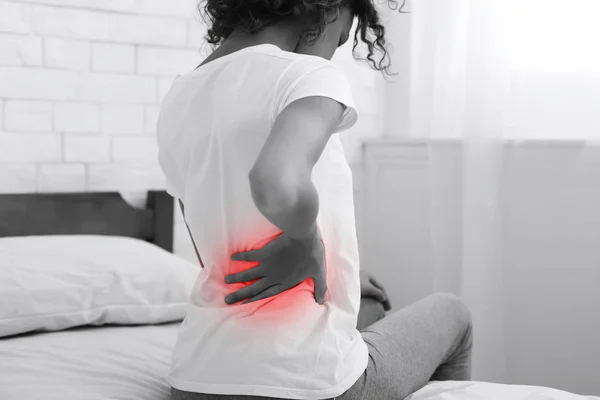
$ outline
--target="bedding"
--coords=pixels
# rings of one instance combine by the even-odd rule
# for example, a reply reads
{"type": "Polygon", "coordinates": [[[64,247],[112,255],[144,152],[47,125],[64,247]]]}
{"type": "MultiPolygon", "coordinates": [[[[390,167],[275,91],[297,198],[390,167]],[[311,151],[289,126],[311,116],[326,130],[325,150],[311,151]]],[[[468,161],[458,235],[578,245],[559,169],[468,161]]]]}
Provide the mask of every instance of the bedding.
{"type": "Polygon", "coordinates": [[[82,325],[125,324],[153,324],[181,320],[185,317],[186,302],[199,270],[195,265],[153,244],[134,238],[115,236],[81,235],[57,235],[53,236],[0,237],[0,333],[1,337],[39,330],[54,331],[82,325]]]}
{"type": "Polygon", "coordinates": [[[417,392],[407,398],[406,400],[569,400],[600,399],[600,397],[578,395],[555,389],[544,387],[521,385],[508,385],[473,381],[467,382],[447,381],[445,382],[432,382],[417,392]]]}
{"type": "MultiPolygon", "coordinates": [[[[118,326],[80,327],[58,332],[33,333],[0,340],[0,399],[8,400],[169,400],[169,387],[164,378],[168,371],[172,349],[176,339],[179,322],[148,326],[118,326]]],[[[532,386],[504,385],[481,382],[432,382],[406,399],[409,400],[569,400],[600,399],[600,397],[580,396],[558,390],[532,386]]]]}
{"type": "Polygon", "coordinates": [[[159,325],[80,327],[58,332],[42,332],[0,339],[0,399],[5,400],[146,400],[168,400],[170,388],[164,378],[168,371],[172,349],[180,322],[159,325]]]}

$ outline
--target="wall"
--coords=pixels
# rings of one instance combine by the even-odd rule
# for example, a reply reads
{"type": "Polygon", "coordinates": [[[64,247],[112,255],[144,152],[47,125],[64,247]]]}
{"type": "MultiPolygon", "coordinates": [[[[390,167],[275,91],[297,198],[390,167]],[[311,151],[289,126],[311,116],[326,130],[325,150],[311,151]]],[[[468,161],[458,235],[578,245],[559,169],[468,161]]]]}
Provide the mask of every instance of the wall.
{"type": "MultiPolygon", "coordinates": [[[[501,303],[498,308],[491,307],[492,319],[500,321],[497,326],[476,326],[476,342],[483,334],[500,336],[504,350],[481,348],[474,350],[480,354],[493,354],[474,370],[474,379],[507,383],[547,386],[584,395],[600,395],[600,360],[598,356],[600,349],[600,291],[600,239],[598,232],[600,225],[600,144],[583,141],[506,141],[501,182],[502,205],[499,241],[502,245],[500,277],[494,284],[493,300],[501,303]],[[500,364],[504,371],[496,373],[500,364]]],[[[446,291],[463,294],[465,282],[460,280],[465,263],[462,258],[463,178],[460,142],[451,140],[427,142],[422,141],[370,140],[365,143],[366,178],[364,184],[364,206],[359,213],[363,218],[361,262],[386,285],[394,309],[398,309],[433,292],[446,291]]],[[[470,286],[478,275],[471,272],[470,286]]],[[[490,300],[481,292],[479,301],[490,300]]]]}
{"type": "MultiPolygon", "coordinates": [[[[205,31],[195,9],[195,0],[42,0],[12,1],[0,0],[0,192],[40,192],[121,190],[133,204],[143,204],[143,192],[148,188],[159,189],[165,186],[156,161],[155,125],[160,102],[176,74],[192,70],[208,52],[202,37],[205,31]]],[[[360,138],[383,135],[383,109],[381,95],[382,76],[352,59],[349,43],[338,51],[334,60],[345,70],[351,82],[361,117],[360,121],[352,130],[341,135],[349,162],[360,172],[360,138]]],[[[176,224],[176,253],[194,259],[194,253],[179,215],[176,224]]]]}

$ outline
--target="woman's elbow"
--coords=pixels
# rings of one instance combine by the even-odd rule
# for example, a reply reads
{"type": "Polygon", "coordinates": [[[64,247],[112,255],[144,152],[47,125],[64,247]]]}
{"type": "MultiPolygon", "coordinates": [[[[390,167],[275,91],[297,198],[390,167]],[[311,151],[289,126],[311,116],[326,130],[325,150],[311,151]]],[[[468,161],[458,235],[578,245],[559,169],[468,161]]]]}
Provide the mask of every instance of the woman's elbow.
{"type": "Polygon", "coordinates": [[[277,210],[285,207],[290,204],[294,204],[296,189],[293,180],[287,179],[281,176],[277,176],[272,173],[268,174],[252,171],[249,175],[249,180],[252,197],[257,207],[262,210],[277,210]]]}

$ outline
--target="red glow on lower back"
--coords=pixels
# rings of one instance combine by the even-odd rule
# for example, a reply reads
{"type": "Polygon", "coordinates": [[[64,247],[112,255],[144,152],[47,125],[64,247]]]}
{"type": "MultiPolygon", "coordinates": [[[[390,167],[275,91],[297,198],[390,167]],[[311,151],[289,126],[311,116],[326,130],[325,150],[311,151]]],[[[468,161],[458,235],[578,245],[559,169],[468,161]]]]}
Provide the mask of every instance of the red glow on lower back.
{"type": "MultiPolygon", "coordinates": [[[[249,327],[255,324],[257,328],[268,326],[279,326],[295,324],[299,321],[306,321],[307,315],[321,314],[323,305],[319,305],[314,298],[314,283],[310,277],[294,287],[274,296],[249,303],[243,304],[246,299],[233,304],[228,304],[224,301],[226,296],[256,282],[257,280],[246,282],[229,284],[225,283],[225,276],[241,272],[259,266],[259,261],[231,261],[231,254],[260,249],[283,234],[282,230],[272,235],[257,235],[254,228],[249,228],[248,235],[239,235],[248,239],[241,242],[252,244],[235,248],[228,243],[215,247],[209,252],[210,256],[205,261],[210,260],[205,266],[201,283],[193,288],[198,292],[192,293],[191,300],[192,304],[200,307],[237,309],[232,316],[245,326],[249,327]],[[319,307],[318,312],[314,307],[319,307]]],[[[326,263],[328,280],[329,282],[329,264],[326,263]]],[[[325,297],[326,303],[329,296],[327,293],[325,297]]]]}
{"type": "MultiPolygon", "coordinates": [[[[259,312],[263,315],[262,321],[268,315],[273,317],[273,319],[280,320],[286,317],[295,318],[296,311],[300,311],[307,305],[317,305],[314,295],[314,284],[313,279],[309,278],[296,286],[272,297],[256,301],[245,305],[240,302],[234,304],[228,305],[222,300],[227,307],[247,307],[260,308],[259,312]]],[[[276,234],[259,240],[247,248],[232,251],[227,255],[228,259],[228,267],[223,276],[241,272],[250,269],[259,265],[259,261],[235,261],[231,260],[231,254],[239,252],[243,252],[260,249],[280,236],[284,232],[280,232],[276,234]]],[[[257,280],[247,282],[230,284],[224,283],[225,287],[225,295],[232,293],[257,281],[257,280]]]]}

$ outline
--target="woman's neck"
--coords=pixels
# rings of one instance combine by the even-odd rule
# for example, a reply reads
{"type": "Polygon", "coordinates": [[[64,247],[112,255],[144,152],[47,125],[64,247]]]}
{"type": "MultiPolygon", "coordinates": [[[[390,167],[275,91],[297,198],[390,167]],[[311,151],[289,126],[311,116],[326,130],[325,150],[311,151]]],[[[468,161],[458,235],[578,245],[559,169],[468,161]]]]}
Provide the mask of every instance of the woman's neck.
{"type": "Polygon", "coordinates": [[[233,33],[226,39],[222,42],[218,49],[226,53],[233,52],[248,47],[264,44],[272,44],[284,51],[292,52],[296,49],[299,39],[299,34],[298,30],[291,26],[277,26],[269,26],[260,32],[252,34],[242,31],[237,31],[233,33]]]}

